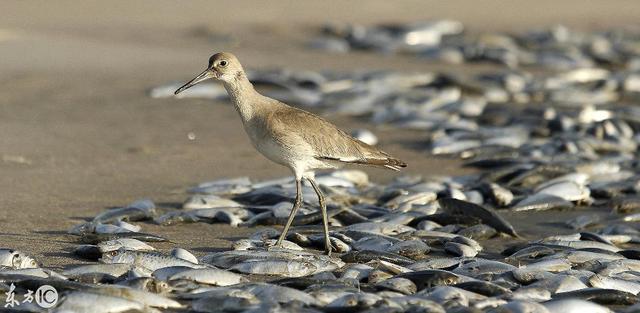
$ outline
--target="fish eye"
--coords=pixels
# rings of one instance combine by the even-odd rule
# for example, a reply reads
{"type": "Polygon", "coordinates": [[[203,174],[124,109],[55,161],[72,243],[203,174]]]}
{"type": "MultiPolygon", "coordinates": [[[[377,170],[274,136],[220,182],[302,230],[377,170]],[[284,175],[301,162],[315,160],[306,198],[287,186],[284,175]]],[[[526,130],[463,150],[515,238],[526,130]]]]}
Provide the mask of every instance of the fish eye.
{"type": "Polygon", "coordinates": [[[115,250],[114,251],[110,251],[108,254],[111,256],[115,256],[119,253],[115,250]]]}
{"type": "Polygon", "coordinates": [[[225,60],[223,60],[219,62],[219,66],[222,67],[224,67],[229,63],[225,60]]]}

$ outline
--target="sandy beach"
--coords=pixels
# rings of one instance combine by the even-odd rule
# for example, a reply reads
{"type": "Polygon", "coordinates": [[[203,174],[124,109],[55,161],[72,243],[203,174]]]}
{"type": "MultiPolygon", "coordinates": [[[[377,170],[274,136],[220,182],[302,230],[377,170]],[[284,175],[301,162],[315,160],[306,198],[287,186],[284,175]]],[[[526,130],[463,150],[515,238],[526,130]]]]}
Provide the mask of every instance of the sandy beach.
{"type": "MultiPolygon", "coordinates": [[[[640,15],[640,4],[633,1],[590,1],[588,6],[582,1],[495,1],[332,1],[312,2],[292,1],[262,2],[240,1],[110,1],[5,1],[0,4],[0,238],[0,246],[23,250],[45,265],[54,267],[81,262],[69,254],[77,239],[65,233],[71,226],[109,207],[125,205],[135,199],[148,198],[162,206],[174,206],[185,199],[187,188],[204,181],[245,175],[256,181],[290,175],[289,171],[264,159],[251,146],[230,103],[193,99],[153,99],[146,94],[149,88],[172,81],[185,81],[202,70],[209,55],[217,51],[231,51],[237,54],[247,68],[278,68],[326,70],[391,69],[405,71],[432,71],[461,72],[485,68],[492,65],[459,66],[431,63],[408,56],[384,56],[372,53],[333,54],[305,48],[305,44],[325,22],[376,23],[417,21],[438,18],[461,20],[470,31],[519,31],[562,24],[579,29],[601,29],[632,26],[640,15]],[[195,134],[195,141],[188,138],[189,132],[195,134]]],[[[376,127],[360,119],[329,115],[325,117],[347,131],[366,127],[379,135],[381,148],[408,162],[410,166],[401,174],[418,175],[453,175],[468,172],[457,159],[428,157],[420,143],[426,138],[423,133],[386,127],[376,127]]],[[[229,246],[232,239],[251,233],[256,229],[204,224],[164,227],[143,223],[143,231],[170,237],[173,243],[159,244],[159,248],[184,247],[200,254],[229,246]]],[[[548,231],[559,233],[569,231],[547,221],[564,219],[577,212],[549,212],[505,215],[523,235],[548,231]]],[[[400,174],[377,169],[365,169],[374,182],[385,182],[400,174]]]]}

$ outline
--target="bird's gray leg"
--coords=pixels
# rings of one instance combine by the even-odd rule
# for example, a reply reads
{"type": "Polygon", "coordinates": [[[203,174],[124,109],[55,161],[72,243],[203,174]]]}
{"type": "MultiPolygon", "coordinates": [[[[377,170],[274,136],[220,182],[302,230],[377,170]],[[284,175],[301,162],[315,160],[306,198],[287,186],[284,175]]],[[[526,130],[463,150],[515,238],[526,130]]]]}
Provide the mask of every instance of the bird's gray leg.
{"type": "Polygon", "coordinates": [[[329,256],[332,250],[331,243],[329,238],[328,219],[326,206],[324,196],[312,175],[311,177],[306,177],[311,184],[314,190],[317,195],[319,202],[323,219],[324,234],[325,240],[325,251],[329,256]]]}
{"type": "Polygon", "coordinates": [[[301,179],[296,177],[296,196],[290,215],[281,235],[277,241],[275,246],[280,247],[282,243],[286,236],[289,229],[302,202],[301,179]]]}

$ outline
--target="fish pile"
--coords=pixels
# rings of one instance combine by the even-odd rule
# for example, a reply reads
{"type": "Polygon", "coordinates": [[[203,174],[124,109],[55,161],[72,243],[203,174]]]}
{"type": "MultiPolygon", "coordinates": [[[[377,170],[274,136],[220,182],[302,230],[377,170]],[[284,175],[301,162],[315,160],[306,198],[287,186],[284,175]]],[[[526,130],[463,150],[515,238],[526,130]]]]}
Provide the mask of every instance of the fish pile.
{"type": "MultiPolygon", "coordinates": [[[[640,287],[640,194],[637,149],[640,138],[640,110],[633,104],[640,96],[640,33],[618,31],[581,33],[562,27],[516,35],[494,34],[466,35],[462,24],[451,20],[415,24],[368,27],[327,25],[323,37],[312,41],[312,47],[344,52],[356,49],[412,54],[431,60],[456,63],[493,62],[506,66],[488,72],[464,75],[370,71],[344,73],[280,70],[249,70],[249,78],[264,94],[289,103],[317,108],[327,113],[369,117],[372,122],[417,130],[426,134],[425,146],[431,155],[455,155],[477,171],[469,175],[436,177],[401,176],[386,185],[372,183],[364,172],[346,169],[317,175],[317,181],[327,198],[332,256],[320,253],[324,246],[320,214],[312,187],[303,185],[304,202],[282,247],[273,246],[280,232],[269,226],[284,225],[295,197],[295,182],[289,177],[254,183],[248,176],[205,182],[188,190],[190,195],[179,208],[158,206],[150,200],[140,200],[119,208],[108,209],[69,230],[77,244],[69,255],[87,261],[60,271],[42,266],[25,252],[0,248],[0,286],[4,294],[27,294],[46,284],[55,288],[60,298],[51,310],[33,302],[7,303],[4,308],[22,312],[372,312],[638,312],[640,287]],[[235,241],[229,249],[198,256],[178,246],[166,251],[153,246],[172,239],[142,231],[146,222],[164,226],[192,223],[223,223],[238,227],[262,226],[251,237],[235,241]],[[585,210],[584,214],[560,222],[567,228],[567,235],[533,233],[516,229],[503,215],[526,218],[526,212],[544,210],[585,210]]],[[[179,96],[226,99],[226,89],[216,84],[200,84],[179,96]]],[[[151,97],[171,97],[179,82],[152,88],[151,97]]],[[[376,136],[361,129],[353,135],[375,145],[376,136]]]]}
{"type": "Polygon", "coordinates": [[[538,66],[564,69],[602,65],[613,66],[623,65],[637,56],[640,51],[640,32],[636,29],[621,29],[591,32],[580,32],[561,25],[550,28],[513,34],[505,33],[481,33],[477,35],[466,34],[464,25],[460,21],[450,20],[436,20],[404,24],[394,24],[367,26],[348,24],[329,24],[323,27],[320,36],[310,42],[309,47],[336,52],[348,52],[353,50],[366,51],[375,51],[387,54],[407,54],[430,60],[455,64],[479,62],[491,62],[511,67],[538,66]]]}
{"type": "MultiPolygon", "coordinates": [[[[426,177],[401,176],[385,186],[372,183],[362,171],[337,171],[319,175],[317,179],[328,199],[332,248],[339,253],[331,257],[318,254],[323,247],[319,213],[312,188],[304,186],[304,204],[283,247],[272,247],[279,232],[269,227],[233,244],[233,250],[213,253],[190,261],[206,268],[183,271],[215,269],[220,277],[233,277],[231,284],[161,281],[173,289],[166,295],[193,311],[212,312],[237,311],[460,312],[639,312],[640,270],[640,227],[640,179],[637,160],[640,140],[640,111],[635,104],[640,98],[640,33],[631,31],[577,32],[560,26],[546,30],[513,35],[495,34],[466,35],[462,24],[455,21],[436,21],[407,25],[375,26],[328,26],[310,46],[335,51],[374,50],[386,53],[409,53],[429,60],[456,63],[497,62],[495,70],[471,71],[465,74],[362,71],[345,73],[283,70],[251,70],[247,75],[262,93],[285,102],[319,109],[325,113],[368,117],[373,123],[417,130],[426,134],[424,146],[430,155],[456,156],[478,171],[464,176],[426,177]],[[566,235],[519,232],[502,216],[507,212],[526,219],[526,212],[544,210],[586,212],[561,222],[571,234],[566,235]]],[[[145,219],[161,225],[198,222],[224,223],[239,227],[281,225],[286,220],[296,192],[291,177],[256,183],[242,177],[203,183],[193,188],[182,208],[148,213],[145,219]]],[[[203,83],[180,96],[220,99],[228,97],[222,85],[203,83]]],[[[143,268],[143,257],[123,249],[110,251],[116,259],[143,268]]],[[[150,95],[156,98],[171,97],[179,82],[152,88],[150,95]]],[[[99,221],[78,228],[132,227],[118,218],[101,225],[99,221]]],[[[370,132],[357,131],[358,139],[378,141],[370,132]]],[[[94,252],[93,259],[114,260],[100,252],[94,252]]],[[[153,236],[129,231],[117,236],[153,236]]],[[[97,233],[79,235],[116,239],[97,233]]]]}
{"type": "MultiPolygon", "coordinates": [[[[483,172],[463,176],[426,178],[402,175],[386,185],[374,184],[363,171],[339,170],[318,175],[317,181],[326,195],[331,226],[330,239],[335,254],[325,256],[321,219],[315,195],[309,186],[303,186],[304,203],[292,229],[281,247],[274,246],[279,230],[264,226],[247,238],[235,241],[229,249],[197,256],[178,246],[169,251],[156,250],[153,242],[166,242],[171,239],[141,231],[144,222],[167,226],[186,223],[224,223],[237,226],[282,225],[293,202],[295,187],[290,177],[255,183],[244,177],[205,182],[188,190],[191,194],[179,208],[157,207],[151,200],[140,200],[119,208],[108,209],[68,230],[78,243],[71,253],[89,262],[69,267],[61,271],[44,268],[23,252],[6,249],[0,249],[0,284],[4,292],[26,293],[47,284],[57,289],[59,300],[51,312],[154,312],[161,310],[176,312],[567,312],[633,312],[639,311],[640,275],[640,232],[634,223],[640,220],[632,211],[640,205],[640,197],[619,197],[611,194],[611,203],[602,204],[603,209],[611,210],[611,217],[588,214],[566,221],[566,227],[577,231],[566,235],[520,234],[501,214],[507,210],[517,211],[593,205],[602,198],[591,184],[602,185],[601,178],[610,175],[603,164],[592,164],[567,173],[567,168],[546,166],[493,171],[492,180],[483,172]]],[[[46,312],[35,303],[21,303],[17,308],[23,312],[46,312]]],[[[616,183],[616,188],[628,189],[616,183]]]]}

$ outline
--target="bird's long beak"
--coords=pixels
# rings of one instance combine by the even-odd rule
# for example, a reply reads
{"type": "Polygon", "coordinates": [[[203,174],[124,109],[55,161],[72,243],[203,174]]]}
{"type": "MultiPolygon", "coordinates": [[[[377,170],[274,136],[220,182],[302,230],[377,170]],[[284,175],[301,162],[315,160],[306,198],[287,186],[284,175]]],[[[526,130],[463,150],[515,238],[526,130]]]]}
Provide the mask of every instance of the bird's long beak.
{"type": "Polygon", "coordinates": [[[201,82],[211,78],[214,78],[215,76],[212,69],[207,68],[207,69],[191,80],[176,90],[174,93],[176,95],[185,90],[201,82]]]}

